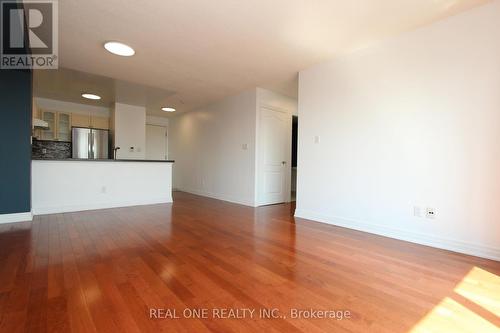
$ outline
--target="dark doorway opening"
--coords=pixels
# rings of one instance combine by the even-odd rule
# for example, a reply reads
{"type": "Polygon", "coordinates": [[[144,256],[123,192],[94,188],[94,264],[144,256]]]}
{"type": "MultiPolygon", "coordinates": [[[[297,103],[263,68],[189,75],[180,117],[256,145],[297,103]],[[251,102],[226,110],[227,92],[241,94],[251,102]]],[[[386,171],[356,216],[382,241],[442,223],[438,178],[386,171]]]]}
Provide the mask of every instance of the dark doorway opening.
{"type": "Polygon", "coordinates": [[[297,179],[297,163],[298,141],[298,116],[292,116],[292,152],[291,175],[291,201],[296,201],[297,179]]]}

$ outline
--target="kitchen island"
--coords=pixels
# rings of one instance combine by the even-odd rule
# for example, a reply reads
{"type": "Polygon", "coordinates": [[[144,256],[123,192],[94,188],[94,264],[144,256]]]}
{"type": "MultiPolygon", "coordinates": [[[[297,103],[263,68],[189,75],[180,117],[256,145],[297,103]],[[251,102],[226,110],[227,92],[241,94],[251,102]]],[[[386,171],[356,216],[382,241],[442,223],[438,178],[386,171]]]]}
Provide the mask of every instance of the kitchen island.
{"type": "Polygon", "coordinates": [[[98,160],[76,159],[32,159],[32,213],[36,215],[130,206],[166,203],[172,203],[172,165],[174,161],[168,160],[98,160]]]}

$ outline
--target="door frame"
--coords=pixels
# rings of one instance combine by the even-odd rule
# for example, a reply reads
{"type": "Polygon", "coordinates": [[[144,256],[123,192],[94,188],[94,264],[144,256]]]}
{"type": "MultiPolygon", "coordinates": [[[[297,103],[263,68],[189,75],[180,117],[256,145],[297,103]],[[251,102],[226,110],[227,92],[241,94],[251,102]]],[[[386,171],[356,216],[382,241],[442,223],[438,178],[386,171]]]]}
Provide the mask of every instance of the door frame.
{"type": "Polygon", "coordinates": [[[283,108],[274,106],[264,103],[257,104],[256,135],[255,150],[256,148],[255,169],[255,206],[262,206],[268,204],[262,203],[261,192],[261,185],[262,169],[261,165],[262,157],[262,151],[261,147],[262,141],[261,128],[261,124],[263,109],[284,113],[287,119],[287,132],[286,145],[287,149],[286,158],[287,166],[285,174],[285,192],[284,203],[291,202],[291,164],[292,126],[292,115],[290,110],[283,108]]]}

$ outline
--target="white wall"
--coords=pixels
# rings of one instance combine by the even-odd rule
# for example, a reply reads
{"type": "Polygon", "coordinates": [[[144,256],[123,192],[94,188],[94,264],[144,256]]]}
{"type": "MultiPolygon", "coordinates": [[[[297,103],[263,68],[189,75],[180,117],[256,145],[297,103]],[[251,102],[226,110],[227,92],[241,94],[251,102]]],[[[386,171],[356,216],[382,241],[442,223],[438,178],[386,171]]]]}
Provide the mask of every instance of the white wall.
{"type": "Polygon", "coordinates": [[[117,153],[117,159],[145,159],[145,141],[146,111],[145,107],[129,105],[116,102],[112,114],[113,119],[112,124],[113,129],[112,133],[114,137],[113,146],[122,148],[117,153]],[[131,147],[134,147],[132,151],[131,147]]]}
{"type": "Polygon", "coordinates": [[[257,160],[258,117],[260,104],[286,110],[291,114],[297,114],[297,101],[293,99],[262,88],[256,88],[228,98],[208,106],[169,119],[169,159],[175,160],[173,175],[174,188],[188,192],[251,206],[255,206],[258,201],[257,194],[257,182],[256,173],[258,169],[257,160]]]}
{"type": "Polygon", "coordinates": [[[375,46],[301,72],[299,76],[299,117],[298,196],[296,215],[312,219],[486,257],[500,259],[500,83],[500,1],[490,4],[381,43],[375,46]],[[413,206],[435,208],[437,213],[435,220],[413,217],[413,206]],[[320,137],[320,144],[314,144],[315,135],[320,137]]]}
{"type": "Polygon", "coordinates": [[[171,192],[172,188],[172,163],[162,162],[124,162],[60,161],[50,161],[32,161],[32,210],[35,215],[116,207],[164,203],[172,202],[171,192]]]}
{"type": "Polygon", "coordinates": [[[248,205],[254,205],[255,191],[256,90],[252,90],[225,99],[212,105],[189,112],[170,119],[169,130],[169,158],[175,160],[174,171],[174,188],[193,193],[248,205]]]}

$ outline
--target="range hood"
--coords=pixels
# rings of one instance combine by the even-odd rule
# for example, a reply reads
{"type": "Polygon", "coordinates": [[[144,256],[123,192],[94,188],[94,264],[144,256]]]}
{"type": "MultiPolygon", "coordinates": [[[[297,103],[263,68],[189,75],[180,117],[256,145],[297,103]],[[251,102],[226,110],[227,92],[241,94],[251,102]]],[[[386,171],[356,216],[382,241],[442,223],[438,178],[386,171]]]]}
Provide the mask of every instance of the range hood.
{"type": "Polygon", "coordinates": [[[49,129],[49,126],[47,122],[40,119],[33,119],[33,128],[40,129],[49,129]]]}

